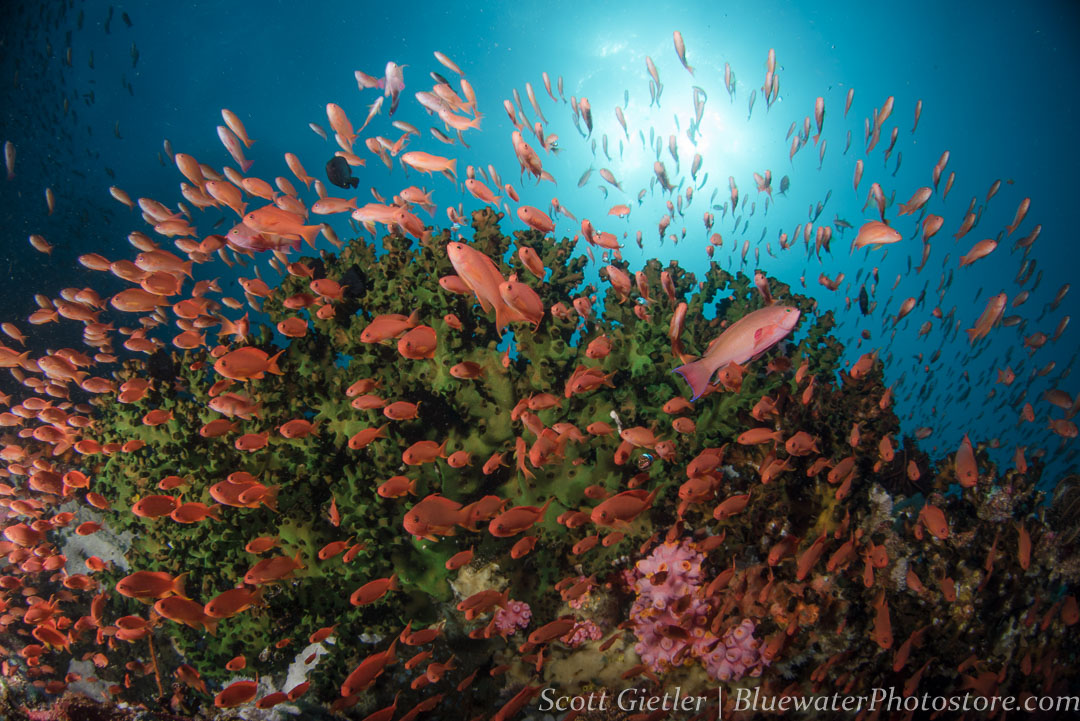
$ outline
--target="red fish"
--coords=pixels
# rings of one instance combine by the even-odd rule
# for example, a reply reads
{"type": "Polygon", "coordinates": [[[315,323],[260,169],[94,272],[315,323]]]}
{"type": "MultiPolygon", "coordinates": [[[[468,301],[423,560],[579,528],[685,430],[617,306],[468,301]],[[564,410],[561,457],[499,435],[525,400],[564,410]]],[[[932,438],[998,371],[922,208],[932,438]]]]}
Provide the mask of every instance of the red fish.
{"type": "Polygon", "coordinates": [[[257,682],[253,681],[237,681],[222,690],[214,699],[214,705],[219,708],[233,708],[253,700],[257,692],[257,682]]]}
{"type": "Polygon", "coordinates": [[[492,519],[489,525],[489,532],[496,537],[506,538],[514,536],[530,528],[536,523],[542,521],[550,504],[555,499],[549,498],[542,507],[526,506],[520,506],[509,509],[492,519]]]}
{"type": "Polygon", "coordinates": [[[455,534],[454,526],[462,524],[465,520],[461,504],[436,494],[432,494],[426,497],[413,506],[405,515],[403,521],[404,527],[411,535],[433,541],[439,536],[447,536],[455,534]]]}
{"type": "Polygon", "coordinates": [[[604,501],[593,509],[590,518],[596,525],[606,527],[625,527],[639,515],[651,506],[659,490],[655,489],[651,493],[640,489],[622,492],[604,501]]]}
{"type": "Polygon", "coordinates": [[[396,662],[395,650],[397,642],[396,637],[386,651],[372,654],[366,658],[350,673],[341,686],[341,696],[348,697],[359,693],[370,687],[383,672],[387,666],[396,662]]]}
{"type": "Polygon", "coordinates": [[[161,572],[138,571],[120,580],[116,585],[116,590],[123,595],[138,599],[159,599],[174,594],[181,597],[185,597],[184,585],[187,577],[186,573],[174,577],[167,573],[161,572]]]}
{"type": "Polygon", "coordinates": [[[377,601],[391,591],[399,589],[397,575],[393,573],[390,577],[377,579],[369,582],[354,591],[350,597],[350,603],[355,606],[363,606],[377,601]]]}

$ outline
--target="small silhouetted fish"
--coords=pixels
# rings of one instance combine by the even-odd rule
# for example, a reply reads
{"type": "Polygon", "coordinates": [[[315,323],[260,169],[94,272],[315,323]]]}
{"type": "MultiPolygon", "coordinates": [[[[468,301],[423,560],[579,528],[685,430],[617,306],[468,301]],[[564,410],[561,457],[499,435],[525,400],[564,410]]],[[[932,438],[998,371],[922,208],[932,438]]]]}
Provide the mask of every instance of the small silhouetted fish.
{"type": "Polygon", "coordinates": [[[869,307],[868,309],[869,302],[868,295],[864,286],[860,288],[858,300],[859,300],[859,308],[863,316],[869,315],[869,307]]]}
{"type": "Polygon", "coordinates": [[[345,272],[340,279],[339,283],[344,291],[345,297],[349,299],[362,297],[367,291],[370,286],[367,276],[359,266],[354,265],[345,272]]]}
{"type": "Polygon", "coordinates": [[[126,27],[132,27],[132,22],[130,18],[126,12],[122,12],[122,18],[123,22],[128,26],[126,27]]]}
{"type": "Polygon", "coordinates": [[[336,186],[345,189],[357,187],[359,180],[352,176],[351,169],[346,160],[339,156],[335,156],[326,163],[326,173],[330,182],[336,186]]]}
{"type": "Polygon", "coordinates": [[[177,363],[173,361],[170,353],[164,349],[160,349],[146,359],[148,375],[152,378],[170,383],[177,379],[177,363]]]}

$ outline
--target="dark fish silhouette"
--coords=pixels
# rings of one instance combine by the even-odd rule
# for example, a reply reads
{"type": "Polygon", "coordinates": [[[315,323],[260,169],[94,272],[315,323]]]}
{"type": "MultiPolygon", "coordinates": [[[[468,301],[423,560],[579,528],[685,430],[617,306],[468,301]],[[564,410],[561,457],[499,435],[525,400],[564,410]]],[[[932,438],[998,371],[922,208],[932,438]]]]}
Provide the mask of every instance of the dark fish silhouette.
{"type": "Polygon", "coordinates": [[[326,165],[326,173],[330,182],[336,186],[345,189],[357,187],[359,181],[358,178],[352,176],[351,169],[346,160],[339,156],[334,156],[326,165]]]}

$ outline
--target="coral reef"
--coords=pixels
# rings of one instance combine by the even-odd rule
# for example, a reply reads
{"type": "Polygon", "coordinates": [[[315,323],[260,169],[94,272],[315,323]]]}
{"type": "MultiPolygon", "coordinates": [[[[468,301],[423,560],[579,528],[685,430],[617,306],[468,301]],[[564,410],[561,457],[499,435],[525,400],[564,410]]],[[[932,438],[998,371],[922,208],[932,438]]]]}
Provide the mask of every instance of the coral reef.
{"type": "MultiPolygon", "coordinates": [[[[486,209],[472,214],[472,247],[533,289],[548,310],[538,324],[516,324],[507,350],[491,314],[438,282],[456,273],[446,253],[450,232],[351,240],[339,254],[305,258],[262,299],[271,324],[302,318],[309,331],[285,343],[265,324],[230,342],[276,356],[281,372],[237,384],[221,381],[206,349],[173,352],[154,374],[148,362],[126,361],[115,382],[151,381],[140,399],[104,392],[93,397],[95,452],[62,451],[51,460],[56,475],[83,468],[88,486],[38,491],[25,481],[44,472],[18,460],[7,463],[13,479],[5,514],[17,515],[14,501],[99,494],[110,502],[99,511],[110,532],[132,535],[125,568],[107,563],[77,581],[36,561],[63,543],[64,521],[30,518],[42,536],[26,544],[6,539],[1,630],[10,665],[46,703],[76,681],[59,673],[69,657],[93,659],[112,697],[180,714],[212,709],[216,695],[237,676],[226,665],[244,655],[249,672],[282,679],[298,648],[334,636],[306,681],[278,696],[312,715],[322,709],[367,714],[396,700],[405,710],[443,693],[463,718],[512,701],[518,693],[545,682],[713,688],[720,680],[791,693],[903,686],[912,692],[1049,693],[1076,685],[1075,488],[1068,484],[1047,515],[1040,492],[1041,462],[999,470],[976,442],[974,485],[959,476],[953,455],[932,459],[903,437],[876,357],[844,369],[830,313],[816,313],[813,301],[768,278],[773,298],[803,312],[797,332],[691,403],[673,364],[672,311],[679,300],[688,303],[680,352],[700,354],[722,329],[766,304],[749,277],[711,266],[703,278],[651,259],[627,293],[583,285],[586,259],[568,238],[553,242],[534,231],[501,234],[497,215],[486,209]],[[185,577],[184,594],[202,605],[236,587],[253,594],[242,611],[196,627],[164,618],[138,600],[113,590],[134,569],[185,577]],[[438,342],[426,358],[405,358],[397,338],[365,343],[362,332],[381,314],[416,315],[434,331],[438,342]],[[219,505],[217,516],[190,524],[131,512],[169,477],[181,478],[185,500],[219,505]],[[471,513],[430,534],[406,532],[409,516],[429,496],[446,499],[471,513]],[[628,491],[641,508],[616,524],[595,524],[598,506],[628,491]],[[487,525],[497,514],[524,507],[534,521],[498,536],[487,525]],[[353,686],[342,681],[377,661],[397,683],[353,686]],[[532,248],[550,271],[543,281],[530,274],[515,250],[532,248]],[[409,464],[402,453],[425,441],[438,448],[431,463],[409,464]],[[213,409],[224,393],[254,409],[230,416],[213,409]],[[416,405],[416,416],[394,421],[384,410],[391,401],[416,405]],[[251,582],[261,560],[287,569],[266,582],[251,582]],[[311,422],[313,432],[290,438],[279,428],[295,420],[311,422]],[[570,311],[573,299],[597,295],[603,310],[570,311]],[[239,477],[240,497],[223,504],[220,484],[239,477]],[[311,290],[321,280],[342,289],[333,302],[311,290]],[[27,622],[34,615],[62,615],[71,625],[27,622]],[[401,662],[426,651],[431,662],[405,671],[401,662]],[[401,494],[379,491],[397,475],[407,477],[401,494]],[[263,438],[262,448],[243,450],[242,433],[263,438]],[[629,429],[654,440],[629,444],[619,432],[629,429]],[[147,425],[147,413],[170,413],[162,424],[147,425]],[[223,437],[204,430],[224,419],[223,437]],[[571,380],[596,381],[577,393],[571,380]],[[473,363],[467,378],[451,369],[473,363]]],[[[44,459],[48,445],[30,438],[31,454],[44,459]]],[[[610,267],[630,273],[629,264],[615,257],[610,267]]]]}

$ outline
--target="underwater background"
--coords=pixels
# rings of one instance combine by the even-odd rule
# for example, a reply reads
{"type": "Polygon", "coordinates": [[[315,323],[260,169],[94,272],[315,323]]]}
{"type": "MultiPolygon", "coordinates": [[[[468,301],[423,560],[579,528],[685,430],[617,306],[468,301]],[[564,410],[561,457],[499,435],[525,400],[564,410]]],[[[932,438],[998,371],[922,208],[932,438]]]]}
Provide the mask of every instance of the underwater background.
{"type": "MultiPolygon", "coordinates": [[[[262,448],[217,450],[198,429],[211,421],[215,326],[201,348],[177,349],[174,315],[150,333],[166,350],[132,351],[116,333],[113,362],[84,369],[111,382],[153,377],[151,395],[132,404],[97,399],[84,411],[101,443],[140,439],[146,447],[97,457],[84,470],[113,508],[104,514],[102,589],[141,569],[189,575],[186,594],[204,604],[246,575],[248,540],[275,536],[284,559],[299,551],[305,562],[266,585],[266,603],[219,625],[151,622],[160,657],[129,670],[131,689],[116,668],[150,661],[144,644],[105,641],[116,662],[90,670],[94,631],[65,651],[39,633],[53,675],[22,657],[4,676],[42,682],[76,672],[61,686],[24,688],[13,707],[47,708],[62,696],[99,671],[110,696],[181,715],[236,705],[218,695],[254,668],[264,676],[259,698],[309,682],[305,713],[332,706],[359,719],[402,696],[399,715],[444,692],[428,714],[453,719],[536,705],[520,692],[552,686],[570,693],[624,683],[704,685],[759,678],[777,693],[796,681],[845,689],[906,684],[921,667],[933,692],[1052,693],[1076,688],[1074,594],[1077,578],[1076,384],[1071,205],[1080,9],[1073,3],[584,3],[488,4],[7,2],[0,57],[0,138],[16,148],[12,179],[0,181],[4,318],[23,330],[32,359],[86,346],[79,321],[27,324],[40,295],[91,286],[105,301],[133,283],[76,260],[85,254],[134,259],[128,233],[138,229],[170,252],[183,253],[109,193],[110,185],[175,208],[186,201],[170,149],[216,168],[232,163],[215,130],[228,107],[257,142],[243,149],[256,176],[290,178],[308,205],[317,199],[283,160],[291,152],[320,181],[337,146],[325,106],[337,102],[358,129],[382,89],[357,89],[356,69],[380,79],[389,60],[404,67],[404,90],[392,119],[387,102],[359,137],[356,190],[326,189],[366,204],[417,184],[432,192],[431,237],[364,230],[344,213],[308,218],[329,224],[346,249],[321,236],[272,268],[266,252],[196,262],[193,280],[218,278],[220,296],[243,299],[256,272],[277,294],[195,315],[252,319],[248,345],[281,355],[281,375],[238,379],[265,411],[236,433],[272,432],[262,448]],[[680,432],[660,406],[674,395],[696,396],[673,368],[702,354],[723,328],[766,304],[752,280],[760,269],[780,303],[801,309],[802,322],[788,338],[745,359],[742,381],[696,400],[696,426],[680,432]],[[437,282],[454,271],[444,247],[459,236],[540,291],[547,320],[499,331],[481,307],[437,282]],[[520,557],[476,520],[422,541],[402,520],[429,493],[465,504],[495,495],[511,507],[551,508],[532,553],[520,557]],[[220,502],[207,488],[238,471],[278,488],[277,504],[241,501],[216,520],[182,525],[129,512],[169,474],[196,479],[185,500],[220,502]],[[572,441],[559,429],[555,459],[529,465],[514,442],[540,444],[537,425],[521,428],[519,400],[549,392],[566,404],[530,407],[539,427],[618,421],[680,442],[676,461],[641,443],[619,463],[615,440],[572,441]],[[403,651],[371,688],[341,684],[406,625],[430,626],[446,618],[430,661],[458,660],[448,677],[410,688],[403,651]],[[440,73],[457,89],[458,76],[431,56],[436,50],[454,61],[477,93],[481,122],[458,138],[413,98],[440,73]],[[377,314],[415,311],[440,335],[432,364],[358,338],[377,314]],[[281,299],[308,291],[308,279],[280,268],[301,259],[346,289],[334,320],[306,312],[310,335],[290,339],[277,324],[296,314],[281,299]],[[385,414],[351,407],[347,387],[368,376],[386,401],[420,402],[413,426],[369,450],[346,445],[385,414]],[[457,159],[456,179],[385,166],[361,139],[402,137],[391,119],[418,127],[407,148],[457,159]],[[476,638],[455,605],[484,589],[510,592],[486,623],[527,601],[533,625],[476,638]],[[657,493],[626,524],[575,527],[554,518],[640,488],[657,493]],[[775,455],[735,438],[767,423],[751,412],[763,395],[780,399],[778,453],[791,462],[760,483],[775,455]],[[469,165],[486,175],[489,163],[521,197],[490,214],[462,185],[469,165]],[[882,185],[884,216],[904,237],[898,244],[848,252],[863,223],[879,218],[870,183],[882,185]],[[527,119],[522,131],[555,183],[519,175],[505,98],[527,119]],[[469,451],[472,467],[400,463],[409,443],[450,439],[446,452],[469,451]],[[668,334],[673,311],[659,274],[672,260],[676,294],[689,303],[682,361],[668,334]],[[720,672],[711,658],[749,618],[752,660],[720,672]],[[504,376],[485,390],[465,390],[449,367],[468,359],[504,376]],[[966,335],[995,294],[1007,293],[1006,319],[975,344],[966,335]],[[661,603],[643,580],[676,559],[692,568],[661,603]],[[846,510],[824,475],[852,456],[860,480],[846,510]],[[546,655],[519,648],[532,630],[575,614],[546,655]],[[942,642],[895,669],[894,651],[928,625],[942,642]],[[684,488],[690,461],[722,445],[705,491],[684,488]],[[593,396],[562,389],[579,365],[612,374],[593,396]],[[615,292],[607,264],[621,260],[630,279],[643,270],[651,294],[615,292]],[[316,561],[320,548],[348,539],[366,545],[348,566],[316,561]],[[582,218],[619,237],[621,259],[580,239],[582,218]],[[348,602],[358,585],[397,575],[381,606],[348,602]],[[416,482],[415,493],[388,502],[374,488],[399,472],[416,482]],[[528,81],[558,145],[546,152],[536,139],[528,81]],[[796,579],[796,559],[828,534],[821,567],[796,579]],[[736,523],[711,506],[750,490],[751,510],[736,523]],[[966,436],[975,447],[980,485],[973,490],[958,470],[966,436]],[[538,207],[556,222],[552,233],[529,230],[516,205],[538,207]],[[737,558],[730,600],[699,595],[737,558]],[[317,423],[318,434],[285,443],[277,428],[299,418],[317,423]],[[861,527],[847,575],[823,565],[861,527]],[[866,151],[871,120],[890,96],[894,102],[875,149],[866,151]],[[546,279],[528,276],[519,246],[532,246],[550,271],[546,279]],[[909,217],[897,211],[921,187],[935,188],[927,207],[909,217]],[[998,239],[991,253],[963,267],[958,259],[982,239],[998,239]],[[799,431],[818,438],[815,455],[783,449],[799,431]],[[679,622],[710,629],[694,641],[663,635],[679,622]],[[763,84],[772,48],[780,90],[767,104],[763,84]],[[582,552],[570,549],[594,532],[626,537],[582,552]],[[607,361],[584,353],[605,332],[616,340],[607,361]],[[939,537],[923,508],[943,509],[953,532],[939,537]],[[880,606],[888,591],[896,643],[882,635],[880,606]],[[340,624],[332,647],[311,651],[310,636],[340,624]],[[586,296],[599,319],[580,322],[571,299],[586,296]],[[591,130],[564,99],[589,97],[591,130]],[[935,238],[920,240],[928,211],[945,219],[935,238]],[[646,55],[654,61],[664,90],[653,103],[646,55]],[[677,191],[663,193],[653,169],[662,160],[677,191]],[[466,324],[462,335],[448,344],[447,312],[466,324]],[[163,429],[144,420],[157,408],[174,413],[163,429]],[[693,596],[692,622],[667,605],[693,596]],[[586,579],[587,604],[560,593],[586,579]],[[471,548],[475,554],[458,574],[446,561],[471,548]],[[202,675],[208,690],[175,672],[185,663],[202,675]],[[475,472],[499,451],[506,461],[494,474],[475,472]],[[685,38],[687,72],[672,46],[673,31],[685,38]],[[294,657],[329,656],[301,675],[294,657]],[[771,170],[771,193],[755,188],[754,174],[771,170]],[[968,211],[978,216],[971,232],[953,239],[968,211]],[[807,225],[831,227],[831,243],[810,236],[807,225]],[[1025,197],[1031,206],[1015,231],[1007,230],[1025,197]],[[909,567],[930,590],[912,595],[909,567]],[[45,254],[26,241],[36,233],[53,247],[45,254]],[[868,380],[851,375],[858,361],[873,367],[868,380]],[[862,425],[863,445],[849,443],[851,424],[862,425]],[[864,160],[863,181],[852,189],[856,160],[864,160]],[[597,651],[619,629],[627,639],[597,651]],[[224,669],[239,654],[248,669],[224,669]],[[550,314],[562,300],[571,319],[550,314]],[[331,501],[342,518],[325,521],[331,501]]],[[[41,469],[10,453],[4,496],[42,500],[48,510],[4,506],[5,525],[71,511],[77,520],[34,531],[60,550],[88,510],[73,488],[28,483],[38,472],[64,476],[90,456],[14,432],[3,445],[46,444],[55,468],[41,469]]],[[[74,590],[62,613],[74,623],[100,588],[74,588],[9,558],[6,609],[74,590]]],[[[198,238],[226,233],[241,220],[226,206],[191,210],[198,238]]],[[[23,612],[0,620],[11,653],[27,642],[23,612]]],[[[149,607],[112,592],[108,617],[150,616],[149,607]]],[[[0,379],[13,407],[35,389],[13,373],[0,379]]],[[[101,320],[134,327],[134,316],[105,307],[101,320]]],[[[87,571],[69,547],[65,576],[87,571]]],[[[64,373],[78,404],[93,395],[64,373]]]]}

